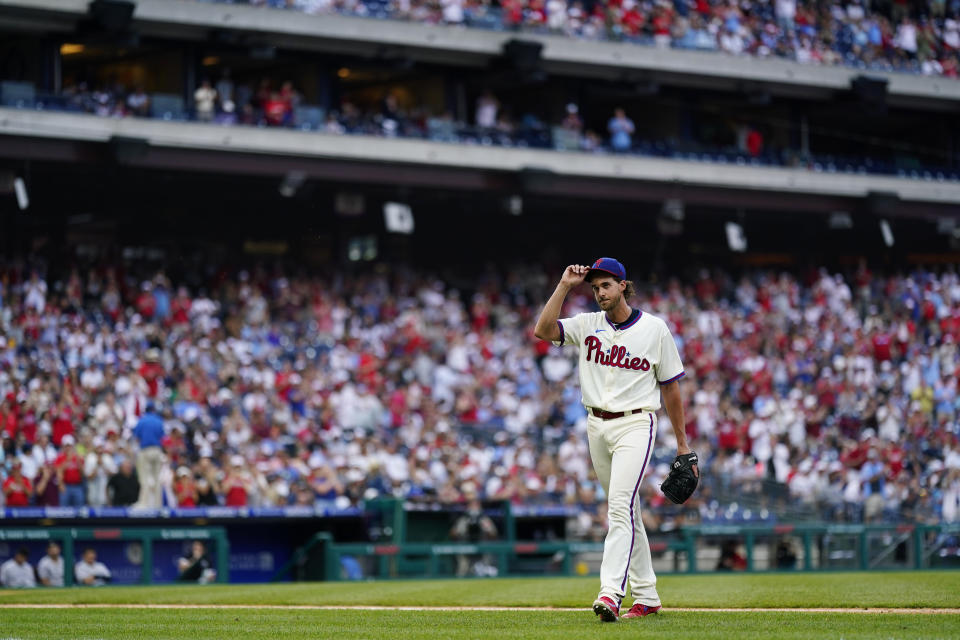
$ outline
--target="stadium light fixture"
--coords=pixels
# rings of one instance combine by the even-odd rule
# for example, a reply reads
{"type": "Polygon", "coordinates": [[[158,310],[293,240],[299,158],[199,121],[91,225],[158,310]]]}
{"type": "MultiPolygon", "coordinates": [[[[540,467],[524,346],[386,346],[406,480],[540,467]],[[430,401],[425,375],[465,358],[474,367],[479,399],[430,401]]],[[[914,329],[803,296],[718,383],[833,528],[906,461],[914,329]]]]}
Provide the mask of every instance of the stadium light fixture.
{"type": "Polygon", "coordinates": [[[507,203],[507,209],[510,214],[514,216],[520,216],[523,212],[523,199],[521,195],[513,195],[508,198],[507,203]]]}
{"type": "Polygon", "coordinates": [[[301,171],[290,171],[285,174],[280,184],[278,189],[281,196],[287,198],[293,198],[306,180],[306,174],[301,171]]]}
{"type": "Polygon", "coordinates": [[[679,198],[671,198],[664,201],[657,223],[658,231],[665,236],[678,236],[683,235],[685,215],[685,206],[683,201],[679,198]]]}
{"type": "Polygon", "coordinates": [[[25,182],[22,177],[16,177],[13,182],[13,185],[18,205],[21,211],[26,210],[29,206],[29,198],[25,182]]]}
{"type": "Polygon", "coordinates": [[[739,253],[745,252],[747,248],[747,240],[743,228],[740,224],[728,221],[725,225],[725,229],[728,246],[731,251],[739,253]]]}
{"type": "Polygon", "coordinates": [[[843,229],[849,229],[853,228],[853,220],[849,213],[841,211],[831,212],[828,221],[828,225],[830,229],[838,230],[843,229]]]}
{"type": "Polygon", "coordinates": [[[414,219],[410,205],[393,202],[385,202],[383,208],[385,226],[388,232],[408,235],[414,233],[414,219]]]}
{"type": "Polygon", "coordinates": [[[894,237],[889,222],[886,220],[880,220],[880,228],[883,238],[885,245],[889,248],[894,247],[894,237]]]}

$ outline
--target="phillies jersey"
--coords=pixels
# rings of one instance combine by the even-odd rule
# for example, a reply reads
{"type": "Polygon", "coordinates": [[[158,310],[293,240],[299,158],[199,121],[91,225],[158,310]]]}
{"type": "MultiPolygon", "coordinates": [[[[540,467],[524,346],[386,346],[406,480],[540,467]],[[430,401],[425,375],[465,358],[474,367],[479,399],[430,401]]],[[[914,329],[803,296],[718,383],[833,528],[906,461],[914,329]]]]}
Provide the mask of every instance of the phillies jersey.
{"type": "Polygon", "coordinates": [[[682,363],[673,337],[664,321],[658,317],[642,312],[629,324],[617,329],[604,312],[582,313],[570,318],[558,320],[561,335],[557,345],[579,345],[579,377],[583,403],[586,407],[615,412],[641,409],[655,411],[661,407],[659,385],[675,381],[684,375],[682,363]]]}

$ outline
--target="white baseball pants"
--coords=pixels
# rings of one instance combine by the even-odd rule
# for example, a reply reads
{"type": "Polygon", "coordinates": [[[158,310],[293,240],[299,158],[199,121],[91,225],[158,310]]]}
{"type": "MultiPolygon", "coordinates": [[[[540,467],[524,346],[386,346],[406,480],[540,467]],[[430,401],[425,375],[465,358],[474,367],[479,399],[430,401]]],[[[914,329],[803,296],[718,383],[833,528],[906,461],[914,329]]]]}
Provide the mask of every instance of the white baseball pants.
{"type": "Polygon", "coordinates": [[[137,473],[140,484],[139,500],[135,505],[143,508],[158,509],[163,507],[161,476],[163,468],[167,461],[166,456],[162,448],[158,446],[150,446],[142,449],[138,452],[136,461],[137,473]]]}
{"type": "Polygon", "coordinates": [[[649,467],[657,428],[656,414],[652,412],[644,412],[605,421],[588,413],[588,443],[593,466],[608,498],[608,532],[605,539],[601,573],[601,588],[598,596],[607,596],[619,604],[625,595],[628,583],[635,602],[657,607],[662,603],[656,590],[656,577],[652,567],[651,553],[640,513],[640,484],[649,467]]]}

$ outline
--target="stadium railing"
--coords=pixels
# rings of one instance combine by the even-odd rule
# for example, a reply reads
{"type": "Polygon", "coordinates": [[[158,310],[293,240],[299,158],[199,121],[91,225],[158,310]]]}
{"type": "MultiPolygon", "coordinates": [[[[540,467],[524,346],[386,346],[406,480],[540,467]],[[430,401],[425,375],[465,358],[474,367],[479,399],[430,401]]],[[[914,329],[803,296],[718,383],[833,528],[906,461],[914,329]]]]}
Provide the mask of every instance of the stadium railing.
{"type": "MultiPolygon", "coordinates": [[[[696,573],[704,571],[706,562],[719,560],[717,548],[727,540],[745,548],[745,571],[782,570],[812,571],[914,569],[928,569],[954,567],[960,564],[960,524],[940,525],[842,525],[805,523],[768,526],[688,526],[666,540],[651,536],[651,550],[655,558],[671,555],[673,570],[660,568],[662,573],[696,573]],[[763,563],[758,563],[759,549],[767,550],[782,540],[800,541],[801,549],[788,566],[780,566],[772,553],[765,554],[763,563]]],[[[565,576],[590,573],[589,566],[583,556],[602,554],[603,542],[543,541],[523,541],[416,543],[338,543],[328,533],[319,533],[297,550],[272,578],[275,582],[289,576],[297,580],[338,580],[410,577],[451,577],[458,557],[482,558],[499,575],[549,574],[565,576]]]]}
{"type": "MultiPolygon", "coordinates": [[[[351,136],[347,145],[341,135],[299,133],[293,130],[234,127],[226,137],[222,126],[180,123],[155,119],[109,118],[45,109],[41,111],[0,107],[0,135],[30,138],[54,138],[65,141],[104,142],[120,138],[137,138],[149,148],[186,152],[169,163],[181,170],[201,160],[191,154],[198,151],[223,153],[224,162],[232,161],[236,153],[294,156],[303,160],[316,175],[325,175],[331,158],[358,163],[399,164],[424,172],[439,165],[453,171],[537,172],[544,180],[531,182],[531,192],[550,191],[555,180],[615,180],[626,185],[633,181],[681,183],[709,188],[745,188],[752,192],[790,193],[799,196],[867,197],[872,191],[894,194],[901,200],[952,206],[960,200],[960,174],[914,170],[901,177],[858,171],[845,174],[846,165],[823,169],[754,166],[743,157],[732,162],[723,155],[697,160],[679,156],[666,163],[658,156],[558,152],[543,148],[448,144],[413,138],[393,138],[362,135],[351,136]]],[[[357,177],[366,179],[359,168],[357,177]]]]}
{"type": "Polygon", "coordinates": [[[123,507],[30,507],[4,508],[0,509],[0,522],[6,519],[16,520],[67,519],[128,518],[132,520],[195,518],[210,519],[250,518],[309,518],[351,515],[360,515],[363,511],[356,507],[340,508],[317,505],[311,506],[266,507],[238,507],[218,506],[208,507],[151,509],[123,507]]]}

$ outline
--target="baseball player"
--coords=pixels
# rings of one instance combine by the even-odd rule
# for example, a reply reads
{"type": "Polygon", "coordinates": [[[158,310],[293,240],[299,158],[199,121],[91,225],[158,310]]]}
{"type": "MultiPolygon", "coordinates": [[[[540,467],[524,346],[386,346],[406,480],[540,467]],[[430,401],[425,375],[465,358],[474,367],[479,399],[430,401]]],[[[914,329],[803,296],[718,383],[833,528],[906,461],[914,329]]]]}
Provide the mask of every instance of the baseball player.
{"type": "Polygon", "coordinates": [[[684,415],[678,381],[685,373],[673,338],[663,319],[630,307],[626,301],[634,294],[632,282],[627,281],[624,266],[616,259],[604,257],[589,266],[569,265],[538,319],[534,335],[558,345],[579,346],[579,372],[582,400],[588,412],[588,443],[593,466],[607,495],[609,529],[604,543],[600,591],[592,609],[605,622],[616,622],[628,583],[635,603],[622,618],[640,618],[661,610],[648,542],[640,514],[639,487],[649,465],[655,437],[661,394],[676,435],[679,457],[691,453],[684,433],[684,415]],[[589,282],[601,311],[559,320],[560,309],[568,292],[585,280],[589,282]]]}

